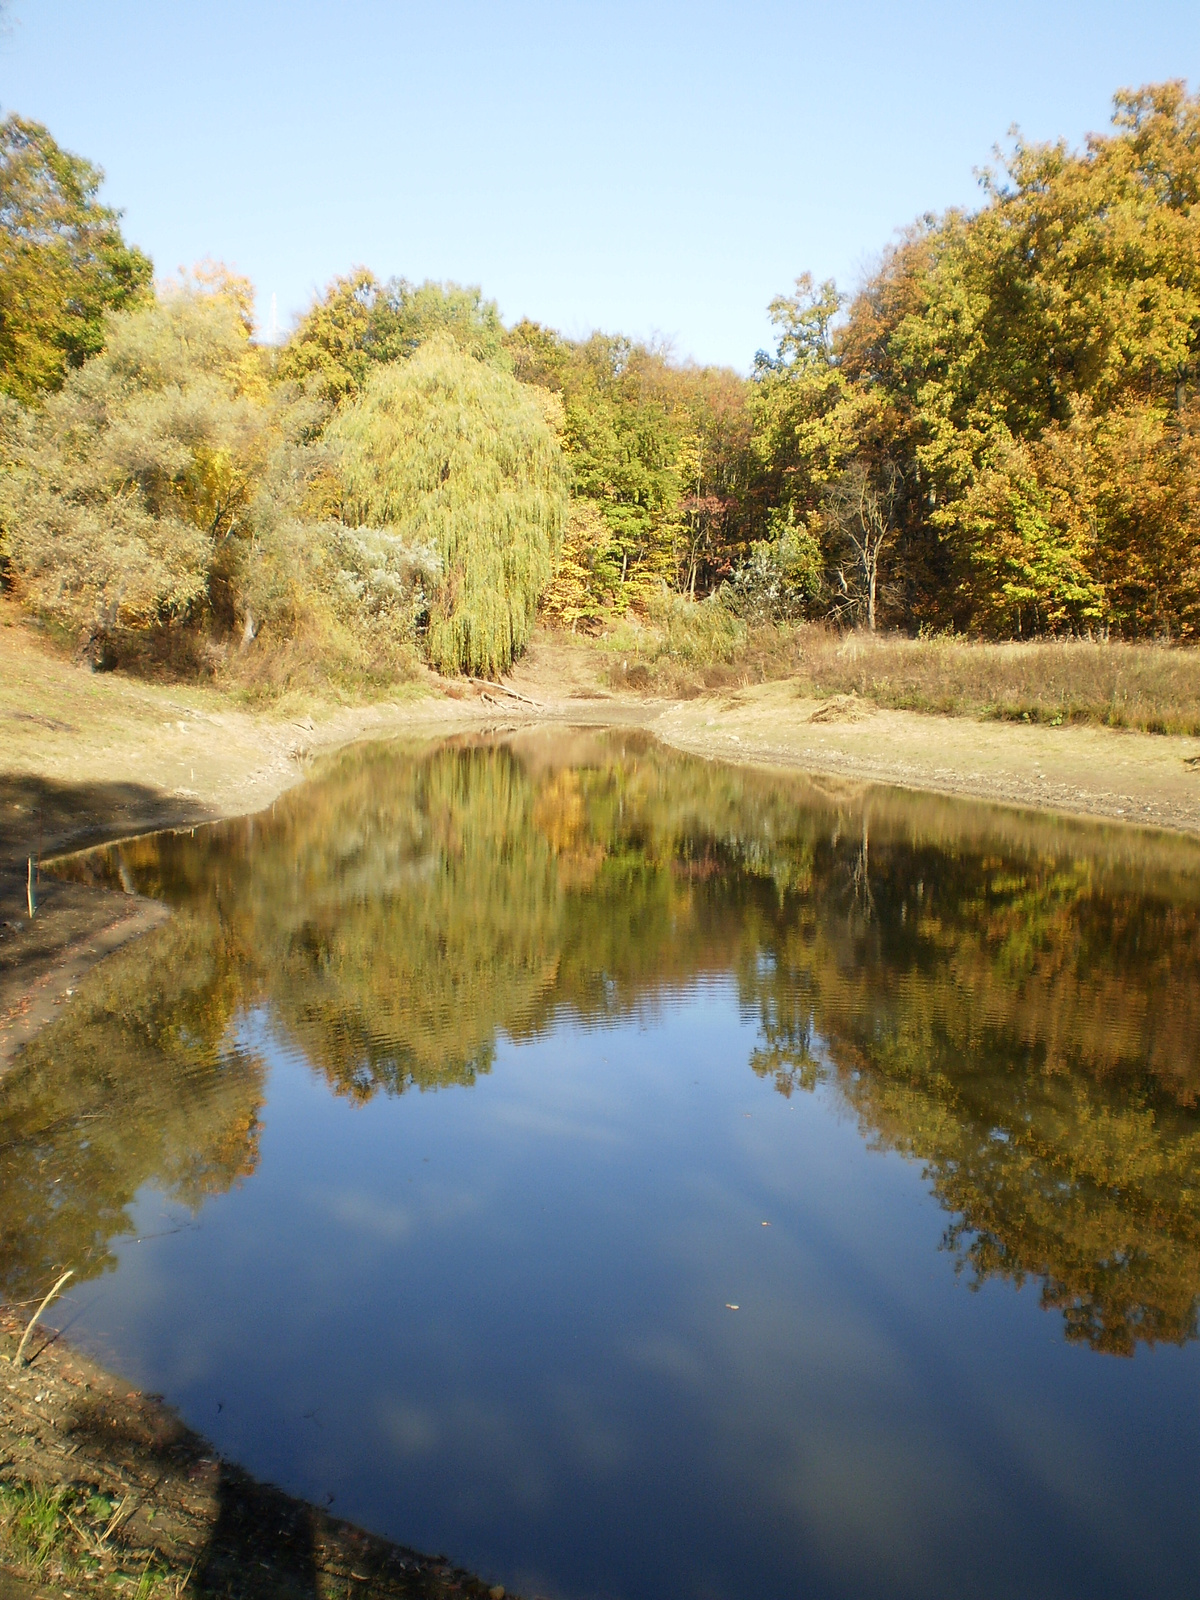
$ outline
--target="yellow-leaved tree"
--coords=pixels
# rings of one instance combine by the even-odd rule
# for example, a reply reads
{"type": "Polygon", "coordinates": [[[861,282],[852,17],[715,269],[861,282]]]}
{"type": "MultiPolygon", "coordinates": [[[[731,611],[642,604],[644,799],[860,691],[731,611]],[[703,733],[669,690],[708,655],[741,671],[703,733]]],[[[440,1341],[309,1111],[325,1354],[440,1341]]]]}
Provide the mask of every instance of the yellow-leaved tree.
{"type": "Polygon", "coordinates": [[[165,287],[157,298],[135,311],[108,316],[105,349],[69,376],[38,412],[10,403],[5,415],[10,469],[0,481],[0,507],[19,591],[40,613],[88,630],[98,662],[112,633],[183,619],[202,604],[226,546],[244,526],[270,449],[266,381],[259,355],[250,344],[250,286],[219,269],[165,287]]]}
{"type": "Polygon", "coordinates": [[[524,647],[534,622],[538,597],[555,568],[567,506],[566,473],[556,425],[560,414],[556,398],[462,352],[450,339],[438,336],[405,361],[376,368],[359,398],[337,416],[327,432],[339,450],[345,519],[391,530],[410,546],[435,550],[443,566],[440,585],[430,604],[427,633],[428,657],[441,672],[501,673],[524,647]]]}

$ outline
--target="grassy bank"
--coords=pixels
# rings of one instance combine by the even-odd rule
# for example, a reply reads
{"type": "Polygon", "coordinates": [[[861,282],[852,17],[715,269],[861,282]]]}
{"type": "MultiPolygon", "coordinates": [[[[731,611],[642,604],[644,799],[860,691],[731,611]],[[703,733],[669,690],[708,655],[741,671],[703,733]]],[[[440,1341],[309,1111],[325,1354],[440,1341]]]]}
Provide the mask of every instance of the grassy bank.
{"type": "Polygon", "coordinates": [[[881,707],[935,714],[1050,725],[1087,724],[1165,734],[1200,735],[1200,650],[1167,646],[1070,639],[989,644],[957,637],[911,638],[895,634],[843,633],[819,624],[749,627],[711,602],[690,606],[677,602],[644,623],[626,621],[596,644],[608,656],[607,675],[613,686],[678,698],[792,677],[801,695],[816,698],[855,694],[881,707]]]}

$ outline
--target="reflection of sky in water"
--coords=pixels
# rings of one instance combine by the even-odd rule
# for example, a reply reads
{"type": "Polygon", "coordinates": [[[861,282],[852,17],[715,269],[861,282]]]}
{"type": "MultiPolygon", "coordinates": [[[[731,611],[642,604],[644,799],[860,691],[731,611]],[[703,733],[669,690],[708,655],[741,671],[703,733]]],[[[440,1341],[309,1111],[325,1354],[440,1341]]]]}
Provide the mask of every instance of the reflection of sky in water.
{"type": "Polygon", "coordinates": [[[381,1532],[451,1557],[530,1595],[639,1597],[1193,1595],[1200,1554],[1197,1346],[1144,1348],[1125,1362],[1065,1343],[1061,1318],[1000,1279],[972,1294],[941,1244],[947,1214],[930,1198],[919,1164],[868,1148],[834,1088],[784,1098],[746,1066],[760,1033],[740,1010],[733,983],[709,982],[606,1029],[562,1022],[530,1044],[499,1043],[493,1068],[472,1086],[350,1104],[277,1043],[261,1011],[239,1027],[271,1064],[259,1169],[240,1186],[205,1203],[197,1227],[164,1234],[162,1199],[143,1189],[136,1214],[145,1243],[119,1242],[119,1270],[77,1291],[75,1331],[149,1389],[163,1390],[190,1421],[246,1466],[381,1532]]]}

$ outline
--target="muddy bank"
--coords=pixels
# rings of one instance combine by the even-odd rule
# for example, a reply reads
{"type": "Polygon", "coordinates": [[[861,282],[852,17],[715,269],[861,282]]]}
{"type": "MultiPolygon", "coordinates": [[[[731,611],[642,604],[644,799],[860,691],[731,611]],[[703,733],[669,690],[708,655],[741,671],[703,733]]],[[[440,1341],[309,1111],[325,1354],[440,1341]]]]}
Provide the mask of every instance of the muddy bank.
{"type": "Polygon", "coordinates": [[[775,766],[867,784],[886,785],[1067,816],[1091,817],[1138,827],[1200,835],[1200,741],[1097,727],[1026,726],[880,709],[839,695],[823,702],[802,699],[792,684],[758,685],[721,700],[668,705],[647,725],[665,742],[692,753],[758,766],[775,766]]]}
{"type": "Polygon", "coordinates": [[[179,806],[150,787],[131,784],[66,785],[28,775],[0,774],[0,1075],[17,1051],[70,997],[86,971],[97,961],[164,919],[166,909],[136,896],[94,891],[59,881],[39,871],[42,857],[68,844],[97,842],[129,832],[180,825],[206,816],[201,808],[179,806]]]}
{"type": "Polygon", "coordinates": [[[7,1573],[12,1593],[33,1596],[129,1593],[141,1600],[210,1596],[238,1600],[328,1600],[338,1597],[389,1600],[503,1600],[503,1590],[454,1567],[447,1560],[387,1542],[252,1477],[218,1456],[156,1396],[139,1393],[83,1356],[55,1332],[36,1330],[21,1369],[9,1365],[25,1323],[14,1309],[0,1311],[0,1578],[7,1573]]]}

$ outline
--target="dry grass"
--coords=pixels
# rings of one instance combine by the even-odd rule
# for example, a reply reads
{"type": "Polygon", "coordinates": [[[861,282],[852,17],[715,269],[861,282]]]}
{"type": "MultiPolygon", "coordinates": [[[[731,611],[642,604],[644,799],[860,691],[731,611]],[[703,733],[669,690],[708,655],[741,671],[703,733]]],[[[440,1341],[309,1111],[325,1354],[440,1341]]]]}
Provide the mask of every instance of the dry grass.
{"type": "Polygon", "coordinates": [[[677,698],[783,678],[794,678],[801,694],[815,698],[854,694],[883,707],[939,714],[1052,725],[1090,724],[1200,737],[1200,650],[1150,644],[1138,645],[1080,640],[1053,640],[992,644],[945,636],[914,639],[898,635],[845,634],[816,623],[793,627],[721,628],[712,616],[679,614],[664,622],[627,623],[598,643],[612,659],[606,675],[615,686],[677,698]]]}
{"type": "Polygon", "coordinates": [[[821,629],[807,629],[797,639],[799,659],[796,672],[801,688],[820,695],[855,693],[885,707],[1042,724],[1090,723],[1157,733],[1200,735],[1200,650],[1075,640],[989,644],[949,638],[916,639],[855,633],[841,637],[821,629]]]}
{"type": "MultiPolygon", "coordinates": [[[[430,677],[414,640],[390,635],[385,629],[349,628],[327,608],[312,606],[291,619],[287,634],[259,636],[248,648],[197,629],[117,630],[106,641],[105,667],[114,668],[124,677],[171,690],[200,690],[235,706],[286,713],[404,698],[428,689],[430,677]]],[[[32,616],[11,598],[0,594],[0,624],[35,638],[49,658],[82,665],[95,660],[85,634],[53,618],[32,616]]]]}
{"type": "Polygon", "coordinates": [[[291,636],[278,640],[256,640],[248,650],[228,642],[210,648],[211,677],[237,703],[253,708],[305,709],[321,705],[352,705],[393,698],[426,683],[428,679],[414,642],[347,627],[334,618],[317,614],[303,617],[291,636]]]}

